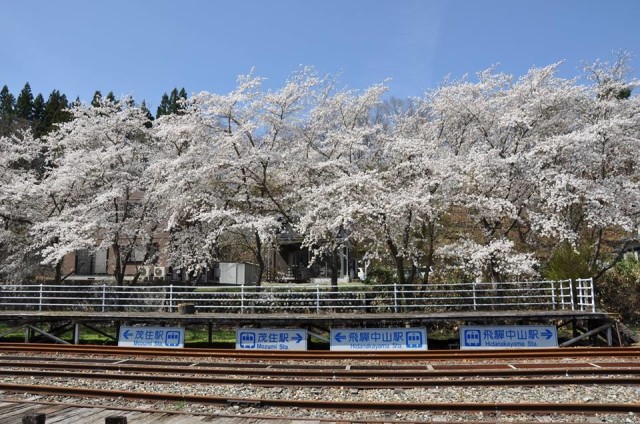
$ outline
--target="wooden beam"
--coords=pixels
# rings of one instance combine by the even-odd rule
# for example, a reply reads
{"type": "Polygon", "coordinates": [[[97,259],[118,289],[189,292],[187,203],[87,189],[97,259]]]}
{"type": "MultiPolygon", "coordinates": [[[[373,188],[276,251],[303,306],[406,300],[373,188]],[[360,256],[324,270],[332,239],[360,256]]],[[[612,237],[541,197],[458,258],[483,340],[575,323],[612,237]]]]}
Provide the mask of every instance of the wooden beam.
{"type": "Polygon", "coordinates": [[[564,347],[572,345],[579,341],[583,339],[591,336],[608,329],[612,326],[612,323],[608,323],[589,331],[571,339],[559,345],[560,347],[564,347]]]}

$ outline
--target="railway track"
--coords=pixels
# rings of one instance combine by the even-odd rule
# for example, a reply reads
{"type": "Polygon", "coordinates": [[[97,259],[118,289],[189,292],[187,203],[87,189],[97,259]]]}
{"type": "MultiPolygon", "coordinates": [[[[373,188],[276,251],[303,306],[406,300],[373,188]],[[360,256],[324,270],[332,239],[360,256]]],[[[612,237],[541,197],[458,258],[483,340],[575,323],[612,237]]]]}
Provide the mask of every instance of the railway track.
{"type": "Polygon", "coordinates": [[[461,402],[452,403],[416,402],[362,402],[327,400],[268,399],[262,398],[242,398],[149,392],[134,392],[118,390],[108,390],[42,385],[12,384],[4,383],[0,385],[0,390],[15,392],[24,392],[68,397],[114,399],[120,398],[142,400],[196,403],[210,405],[232,405],[258,407],[319,409],[329,410],[352,411],[435,411],[498,412],[525,413],[561,413],[565,414],[586,413],[640,413],[640,404],[619,403],[615,404],[592,403],[588,404],[580,403],[483,403],[461,402]]]}
{"type": "Polygon", "coordinates": [[[346,352],[324,351],[278,351],[252,350],[248,351],[229,349],[204,349],[188,348],[180,349],[158,348],[135,348],[94,345],[3,343],[0,346],[0,352],[32,352],[77,353],[101,355],[115,355],[183,357],[219,357],[241,359],[280,359],[284,360],[353,359],[364,360],[368,359],[396,361],[407,360],[411,361],[424,360],[455,360],[459,361],[483,359],[536,358],[588,358],[595,357],[612,358],[640,358],[640,347],[562,348],[521,350],[516,349],[498,350],[432,350],[416,352],[346,352]]]}
{"type": "Polygon", "coordinates": [[[371,388],[502,385],[546,385],[552,377],[555,385],[584,384],[631,384],[640,385],[640,362],[616,362],[564,363],[550,362],[522,364],[489,364],[457,366],[406,366],[391,369],[387,366],[343,367],[320,365],[315,369],[311,364],[300,369],[290,365],[255,363],[244,364],[214,363],[166,362],[114,360],[110,363],[92,360],[79,361],[75,358],[19,357],[1,357],[0,362],[0,376],[32,376],[51,378],[85,378],[98,379],[215,384],[249,384],[266,387],[279,386],[300,386],[321,387],[325,386],[371,388]]]}
{"type": "Polygon", "coordinates": [[[37,395],[55,399],[62,396],[104,400],[126,399],[132,402],[162,402],[196,404],[214,408],[258,411],[278,409],[289,411],[333,411],[337,413],[386,411],[412,415],[430,413],[584,414],[639,414],[640,408],[640,349],[626,348],[571,349],[477,352],[428,351],[415,354],[336,354],[332,352],[286,353],[194,349],[176,350],[149,350],[94,346],[16,345],[2,344],[0,348],[0,390],[6,395],[37,395]],[[584,394],[595,388],[629,387],[637,394],[621,401],[599,401],[598,396],[585,402],[585,395],[577,395],[577,401],[534,402],[525,398],[514,401],[475,401],[459,398],[455,401],[433,401],[419,390],[444,391],[448,388],[463,390],[473,387],[486,391],[514,389],[526,393],[533,388],[578,391],[578,387],[585,387],[584,394]],[[360,394],[381,391],[382,401],[358,400],[360,394]],[[405,392],[411,395],[402,401],[405,392]]]}
{"type": "Polygon", "coordinates": [[[299,386],[312,387],[345,387],[357,389],[370,388],[383,389],[429,387],[469,386],[545,386],[551,384],[558,386],[603,384],[610,385],[640,385],[640,376],[623,376],[571,377],[556,374],[552,381],[550,378],[516,378],[512,376],[508,378],[498,379],[481,378],[480,374],[475,378],[452,379],[444,378],[427,378],[415,377],[383,379],[376,375],[366,379],[360,378],[344,378],[304,379],[278,376],[267,378],[233,378],[198,376],[187,376],[171,374],[137,374],[82,372],[63,372],[10,369],[12,370],[0,370],[0,375],[19,377],[37,377],[53,379],[58,378],[92,379],[138,381],[151,381],[157,383],[165,383],[234,385],[243,384],[265,387],[295,387],[299,386]]]}

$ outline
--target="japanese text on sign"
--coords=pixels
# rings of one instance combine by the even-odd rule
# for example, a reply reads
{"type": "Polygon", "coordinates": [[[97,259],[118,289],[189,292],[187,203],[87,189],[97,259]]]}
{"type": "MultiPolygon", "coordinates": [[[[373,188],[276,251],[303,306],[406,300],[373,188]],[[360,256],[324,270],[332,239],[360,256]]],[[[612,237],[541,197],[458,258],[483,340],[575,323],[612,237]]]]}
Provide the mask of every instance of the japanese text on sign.
{"type": "Polygon", "coordinates": [[[557,330],[555,326],[521,326],[516,325],[512,326],[463,326],[460,330],[460,349],[490,349],[513,348],[538,348],[557,347],[557,330]]]}
{"type": "Polygon", "coordinates": [[[257,350],[307,350],[307,331],[303,329],[236,329],[236,349],[257,350]]]}
{"type": "Polygon", "coordinates": [[[148,327],[144,326],[136,327],[126,327],[124,326],[120,328],[118,346],[137,347],[151,347],[174,348],[180,348],[184,347],[184,328],[178,327],[148,327]]]}
{"type": "Polygon", "coordinates": [[[331,329],[330,334],[330,349],[339,351],[358,350],[382,350],[386,351],[401,350],[427,350],[427,338],[426,329],[420,328],[378,328],[376,329],[331,329]]]}

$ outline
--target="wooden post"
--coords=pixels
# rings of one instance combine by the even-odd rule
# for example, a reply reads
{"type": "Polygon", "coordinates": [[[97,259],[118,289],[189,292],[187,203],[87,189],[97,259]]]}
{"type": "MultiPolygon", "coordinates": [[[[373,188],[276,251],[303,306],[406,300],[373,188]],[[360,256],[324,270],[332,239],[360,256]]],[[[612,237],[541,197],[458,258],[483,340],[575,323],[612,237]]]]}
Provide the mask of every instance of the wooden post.
{"type": "Polygon", "coordinates": [[[126,416],[109,416],[105,418],[105,424],[127,424],[127,420],[126,416]]]}
{"type": "Polygon", "coordinates": [[[46,422],[46,414],[42,413],[38,413],[34,414],[28,414],[22,417],[22,424],[45,424],[46,422]]]}

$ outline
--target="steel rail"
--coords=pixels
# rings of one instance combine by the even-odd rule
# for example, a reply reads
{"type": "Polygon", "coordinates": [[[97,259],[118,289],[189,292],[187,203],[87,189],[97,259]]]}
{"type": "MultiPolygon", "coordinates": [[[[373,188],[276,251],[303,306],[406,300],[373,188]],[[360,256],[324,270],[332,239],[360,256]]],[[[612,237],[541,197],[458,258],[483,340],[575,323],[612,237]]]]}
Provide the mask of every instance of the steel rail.
{"type": "Polygon", "coordinates": [[[344,370],[363,371],[389,370],[395,371],[412,371],[421,372],[427,370],[433,371],[482,370],[539,369],[555,369],[566,370],[580,368],[596,369],[603,368],[627,368],[631,369],[640,368],[640,361],[612,361],[608,358],[604,361],[600,360],[585,362],[564,361],[560,362],[513,362],[509,361],[493,362],[478,362],[466,361],[462,364],[445,362],[431,361],[424,363],[419,362],[395,364],[391,365],[384,361],[380,364],[369,364],[359,365],[351,363],[344,365],[339,363],[333,364],[326,364],[292,363],[274,361],[246,362],[232,361],[189,361],[106,358],[102,359],[66,356],[47,357],[43,356],[3,355],[0,359],[8,364],[17,364],[31,362],[39,364],[46,363],[59,363],[92,364],[96,366],[113,364],[130,366],[171,367],[184,367],[200,369],[208,368],[213,369],[255,369],[260,370],[271,369],[315,370],[340,371],[344,370]]]}
{"type": "Polygon", "coordinates": [[[314,368],[308,367],[303,369],[286,367],[282,368],[264,365],[254,368],[226,366],[216,367],[194,363],[188,364],[154,364],[150,362],[143,364],[130,364],[126,362],[110,363],[92,363],[88,361],[77,362],[71,361],[55,362],[45,359],[38,361],[8,360],[0,357],[0,375],[10,375],[9,369],[15,370],[20,368],[30,370],[66,370],[111,371],[135,373],[154,373],[159,374],[247,376],[290,377],[359,378],[406,378],[485,377],[565,376],[592,375],[640,375],[640,363],[611,363],[606,366],[588,363],[578,364],[545,363],[524,365],[535,365],[520,368],[516,365],[506,364],[491,364],[480,367],[469,365],[463,368],[458,367],[441,369],[421,367],[415,367],[408,369],[397,369],[393,367],[381,367],[365,369],[351,368],[314,368]]]}
{"type": "Polygon", "coordinates": [[[186,402],[222,405],[234,405],[258,407],[298,408],[311,409],[370,411],[374,410],[393,411],[450,411],[485,412],[536,413],[555,413],[574,414],[597,413],[640,413],[640,404],[628,403],[497,403],[440,403],[418,402],[356,402],[352,401],[275,399],[255,398],[241,398],[197,395],[142,392],[131,392],[119,390],[103,390],[83,388],[75,388],[40,385],[28,385],[0,383],[0,390],[17,393],[27,393],[81,397],[108,398],[120,398],[159,401],[186,402]]]}
{"type": "Polygon", "coordinates": [[[515,378],[509,375],[499,379],[489,378],[476,378],[448,379],[444,376],[437,378],[408,378],[381,379],[377,377],[361,378],[345,378],[326,376],[326,378],[297,378],[298,376],[271,376],[267,378],[243,378],[199,376],[188,376],[172,374],[141,374],[90,372],[0,369],[0,375],[15,377],[28,377],[90,379],[130,381],[148,381],[162,383],[208,384],[233,385],[247,384],[263,387],[330,387],[373,388],[379,389],[386,388],[399,388],[469,386],[542,386],[591,385],[640,385],[640,376],[596,377],[574,377],[558,376],[552,379],[546,378],[515,378]]]}
{"type": "Polygon", "coordinates": [[[520,350],[516,349],[464,351],[456,350],[437,350],[414,352],[347,352],[325,351],[279,351],[275,352],[267,350],[246,351],[230,349],[204,349],[186,348],[182,349],[160,348],[135,348],[93,345],[32,344],[16,343],[2,343],[0,347],[0,352],[34,352],[79,353],[109,355],[116,355],[186,357],[221,357],[243,359],[259,358],[264,359],[300,360],[337,359],[363,359],[396,361],[401,360],[471,360],[475,359],[542,358],[616,357],[635,357],[640,358],[640,348],[631,347],[617,348],[564,348],[520,350]]]}
{"type": "Polygon", "coordinates": [[[558,362],[476,362],[467,361],[463,364],[441,363],[434,360],[424,364],[415,361],[413,365],[404,363],[390,365],[386,362],[382,365],[365,364],[359,365],[350,363],[346,365],[336,364],[283,363],[275,361],[246,362],[230,361],[225,362],[197,361],[179,361],[108,358],[101,359],[65,356],[25,356],[19,355],[11,356],[5,355],[0,357],[0,361],[5,361],[7,365],[30,363],[38,364],[49,363],[73,363],[81,368],[83,363],[98,367],[104,365],[116,364],[122,366],[176,367],[186,367],[190,369],[244,369],[271,370],[278,369],[335,371],[339,372],[344,370],[359,371],[384,371],[399,372],[410,371],[414,372],[433,371],[444,371],[471,370],[475,372],[479,370],[544,369],[555,369],[566,370],[582,368],[590,369],[611,368],[626,368],[631,369],[640,368],[640,357],[638,362],[602,360],[583,362],[566,361],[558,362]]]}

